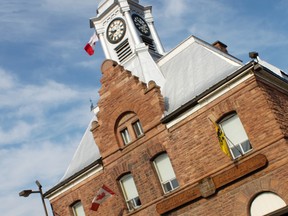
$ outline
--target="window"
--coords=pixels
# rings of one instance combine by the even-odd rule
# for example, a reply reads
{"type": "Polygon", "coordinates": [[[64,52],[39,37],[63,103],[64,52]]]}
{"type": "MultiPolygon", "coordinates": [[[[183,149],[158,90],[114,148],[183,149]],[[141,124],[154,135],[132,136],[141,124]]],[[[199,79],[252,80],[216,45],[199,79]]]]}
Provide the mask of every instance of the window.
{"type": "Polygon", "coordinates": [[[179,185],[174,172],[172,165],[168,156],[166,153],[164,153],[155,158],[153,162],[155,167],[160,181],[163,189],[165,193],[167,193],[179,187],[179,185]]]}
{"type": "Polygon", "coordinates": [[[131,141],[131,140],[128,129],[126,128],[120,131],[121,135],[121,136],[125,145],[129,144],[131,141]]]}
{"type": "Polygon", "coordinates": [[[76,203],[72,205],[73,215],[76,216],[85,216],[85,213],[81,202],[79,201],[76,202],[76,203]]]}
{"type": "Polygon", "coordinates": [[[260,216],[265,215],[281,208],[286,206],[286,204],[283,200],[282,198],[281,198],[277,195],[271,192],[264,192],[256,196],[256,197],[252,202],[250,208],[250,215],[253,216],[260,216]]]}
{"type": "Polygon", "coordinates": [[[137,138],[141,136],[142,134],[143,136],[143,130],[141,124],[139,120],[136,121],[136,122],[132,124],[135,134],[137,138]]]}
{"type": "Polygon", "coordinates": [[[120,179],[120,183],[122,191],[123,192],[126,203],[129,210],[130,211],[131,211],[140,207],[141,206],[141,202],[138,193],[135,183],[131,174],[128,174],[126,175],[120,179]]]}
{"type": "Polygon", "coordinates": [[[226,141],[228,145],[231,154],[233,158],[234,159],[239,157],[245,154],[251,150],[252,150],[252,147],[249,140],[244,128],[237,114],[235,113],[234,113],[224,118],[219,124],[225,135],[226,141]]]}
{"type": "Polygon", "coordinates": [[[117,120],[115,124],[115,134],[119,143],[119,146],[125,146],[136,140],[141,138],[144,134],[144,129],[143,131],[142,125],[136,113],[132,112],[128,112],[122,113],[117,120]]]}

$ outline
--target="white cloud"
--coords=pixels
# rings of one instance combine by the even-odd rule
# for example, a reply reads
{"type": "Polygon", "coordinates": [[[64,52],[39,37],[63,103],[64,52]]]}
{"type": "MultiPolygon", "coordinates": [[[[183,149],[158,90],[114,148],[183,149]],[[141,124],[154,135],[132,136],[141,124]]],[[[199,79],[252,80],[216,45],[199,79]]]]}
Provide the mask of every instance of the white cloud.
{"type": "Polygon", "coordinates": [[[3,177],[1,181],[0,188],[1,193],[3,193],[21,185],[29,185],[32,177],[32,179],[39,178],[42,182],[47,182],[46,178],[47,179],[56,181],[60,179],[64,173],[73,155],[75,149],[78,143],[77,141],[81,139],[81,136],[71,136],[69,140],[66,140],[66,143],[52,143],[46,142],[40,143],[31,143],[29,146],[28,144],[15,148],[4,149],[0,150],[1,162],[2,167],[0,171],[1,176],[3,177]],[[2,157],[6,155],[11,155],[11,157],[2,157]]]}
{"type": "Polygon", "coordinates": [[[82,1],[76,0],[45,0],[43,5],[43,9],[44,8],[50,11],[60,11],[65,14],[70,13],[68,14],[72,14],[76,12],[83,15],[81,12],[83,9],[86,10],[90,7],[96,14],[96,7],[97,5],[95,0],[86,0],[84,4],[82,1]],[[68,9],[69,7],[69,11],[68,9]]]}
{"type": "Polygon", "coordinates": [[[14,85],[14,79],[15,79],[12,74],[7,72],[3,69],[0,66],[0,78],[1,76],[0,83],[0,87],[1,91],[8,89],[11,89],[14,85]]]}
{"type": "MultiPolygon", "coordinates": [[[[18,197],[18,193],[22,190],[27,189],[38,190],[35,180],[39,180],[43,187],[44,192],[58,182],[63,175],[72,157],[78,143],[77,142],[81,137],[77,136],[73,136],[64,143],[51,143],[47,142],[39,143],[33,143],[33,145],[24,145],[20,147],[0,150],[0,163],[2,167],[0,170],[0,202],[6,204],[1,207],[2,214],[4,211],[6,215],[16,216],[29,215],[44,215],[41,200],[39,194],[31,194],[28,198],[18,197]],[[15,203],[17,203],[17,208],[15,208],[15,203]],[[7,157],[8,154],[11,157],[7,157]]],[[[47,205],[47,209],[50,209],[50,205],[46,201],[47,205]]]]}
{"type": "MultiPolygon", "coordinates": [[[[26,198],[22,197],[19,197],[18,194],[22,188],[18,191],[14,190],[9,192],[2,196],[0,196],[0,203],[2,203],[1,207],[1,211],[4,215],[9,216],[29,216],[34,215],[36,216],[45,215],[43,206],[41,200],[40,196],[37,194],[33,194],[30,196],[26,198]]],[[[50,216],[51,215],[52,215],[50,208],[50,204],[46,201],[46,205],[50,216]]],[[[32,187],[34,188],[26,188],[29,189],[38,190],[36,185],[32,187]]]]}
{"type": "Polygon", "coordinates": [[[175,17],[180,17],[188,11],[186,10],[189,10],[191,4],[189,4],[189,0],[187,3],[187,0],[177,0],[177,2],[172,0],[168,0],[162,5],[164,6],[163,8],[164,14],[162,14],[166,17],[172,18],[173,19],[175,17]]]}
{"type": "MultiPolygon", "coordinates": [[[[272,16],[264,16],[263,14],[267,13],[267,7],[270,13],[286,14],[287,5],[286,1],[282,1],[278,4],[266,1],[261,4],[257,4],[257,8],[255,8],[256,4],[249,4],[249,8],[246,7],[247,2],[227,3],[227,1],[201,0],[181,0],[176,2],[172,0],[168,0],[164,2],[156,2],[151,0],[147,0],[146,3],[157,7],[153,9],[155,24],[158,30],[160,37],[168,50],[174,47],[187,37],[191,35],[194,35],[210,43],[220,40],[228,46],[228,50],[231,54],[244,60],[249,60],[248,56],[248,52],[255,50],[269,58],[272,52],[268,52],[269,49],[273,50],[288,46],[286,29],[288,19],[283,20],[279,17],[272,16]],[[261,12],[259,17],[260,10],[261,12]]],[[[281,56],[284,56],[288,53],[283,51],[281,56]]]]}
{"type": "Polygon", "coordinates": [[[217,40],[220,40],[228,45],[228,50],[232,51],[232,54],[237,56],[246,55],[248,56],[248,52],[255,50],[260,51],[269,47],[274,47],[287,46],[288,44],[286,38],[288,37],[284,34],[272,24],[271,20],[265,18],[259,19],[254,17],[244,16],[237,10],[228,6],[224,6],[219,7],[220,3],[215,1],[211,6],[206,8],[201,15],[201,10],[194,16],[195,20],[188,28],[189,33],[193,34],[197,33],[199,37],[209,42],[213,42],[217,40]],[[214,7],[214,3],[218,5],[218,7],[214,7]]]}
{"type": "Polygon", "coordinates": [[[85,2],[74,0],[30,0],[24,2],[20,0],[2,0],[0,3],[0,40],[14,42],[18,40],[31,42],[37,40],[43,41],[44,44],[48,39],[47,35],[55,34],[55,38],[58,35],[68,35],[74,28],[79,22],[74,22],[75,18],[79,20],[83,19],[87,20],[87,30],[88,28],[88,21],[89,17],[96,16],[96,4],[95,0],[86,0],[85,2]],[[58,27],[59,23],[63,23],[63,28],[59,28],[55,29],[56,25],[58,27]],[[67,28],[64,26],[72,26],[71,28],[67,28]]]}
{"type": "MultiPolygon", "coordinates": [[[[100,71],[98,58],[89,58],[90,64],[79,63],[84,55],[88,58],[83,48],[89,38],[92,31],[89,27],[89,17],[96,15],[96,5],[95,0],[89,0],[84,3],[79,1],[64,1],[60,0],[54,1],[32,1],[25,2],[18,0],[13,1],[3,0],[0,4],[0,46],[5,45],[6,53],[0,53],[7,62],[1,62],[0,69],[0,151],[0,163],[2,167],[0,171],[0,192],[1,214],[9,216],[36,215],[43,215],[43,210],[40,198],[36,193],[26,198],[18,197],[19,191],[25,189],[38,189],[34,183],[37,178],[42,183],[44,192],[57,183],[64,174],[74,153],[91,118],[89,99],[92,95],[93,102],[97,101],[98,95],[95,77],[95,86],[88,85],[80,78],[87,76],[92,70],[96,77],[100,71]]],[[[100,46],[96,48],[101,50],[100,46]]]]}
{"type": "MultiPolygon", "coordinates": [[[[6,83],[6,88],[10,86],[5,92],[0,92],[1,107],[18,108],[16,107],[26,108],[27,106],[31,108],[36,107],[43,110],[48,109],[52,107],[58,106],[62,104],[67,103],[80,97],[80,91],[76,89],[73,89],[62,83],[57,82],[52,80],[48,80],[44,83],[34,84],[29,84],[27,85],[19,83],[16,79],[12,79],[13,75],[5,73],[1,73],[0,69],[0,75],[3,75],[4,79],[3,82],[6,83]],[[13,89],[10,87],[14,87],[13,89]]],[[[34,111],[30,114],[34,115],[34,111]]],[[[5,83],[3,86],[5,87],[5,83]]]]}
{"type": "Polygon", "coordinates": [[[0,201],[5,204],[1,210],[7,215],[15,216],[26,215],[43,215],[43,208],[40,199],[38,195],[31,195],[28,200],[18,196],[18,192],[23,189],[38,189],[33,183],[37,178],[45,186],[42,190],[46,191],[59,181],[65,172],[86,127],[92,116],[89,110],[89,101],[83,101],[95,90],[86,89],[72,88],[52,80],[39,84],[32,84],[26,85],[22,83],[14,76],[1,69],[1,75],[10,84],[6,86],[5,91],[0,91],[1,105],[0,110],[6,109],[6,115],[0,117],[0,163],[2,167],[0,171],[0,201]],[[17,201],[17,208],[13,208],[15,205],[17,201]]]}
{"type": "Polygon", "coordinates": [[[0,39],[13,40],[18,37],[24,38],[30,34],[37,33],[37,29],[41,26],[38,20],[39,20],[41,11],[39,9],[41,3],[32,0],[28,2],[24,2],[20,0],[11,1],[9,0],[2,0],[0,4],[0,30],[1,32],[0,39]]]}
{"type": "MultiPolygon", "coordinates": [[[[0,146],[4,144],[8,144],[15,143],[24,142],[27,138],[31,136],[31,132],[35,129],[37,128],[35,124],[29,124],[23,121],[19,120],[13,125],[13,128],[6,130],[5,129],[0,127],[0,138],[1,136],[0,146]]],[[[3,122],[1,122],[1,125],[3,125],[3,122]]]]}
{"type": "Polygon", "coordinates": [[[71,87],[64,84],[49,80],[43,83],[26,85],[18,81],[18,79],[7,73],[2,69],[0,73],[6,82],[6,87],[5,91],[0,91],[0,98],[1,102],[0,111],[5,111],[5,116],[0,116],[0,145],[16,144],[31,141],[40,137],[52,138],[54,136],[59,136],[60,131],[64,132],[68,130],[72,130],[83,127],[85,128],[91,117],[89,110],[89,98],[92,93],[90,92],[97,92],[97,89],[90,89],[71,87]]]}
{"type": "Polygon", "coordinates": [[[81,67],[84,68],[90,68],[90,69],[94,68],[94,70],[96,65],[96,61],[94,58],[93,60],[89,60],[85,61],[77,62],[76,65],[81,67]]]}

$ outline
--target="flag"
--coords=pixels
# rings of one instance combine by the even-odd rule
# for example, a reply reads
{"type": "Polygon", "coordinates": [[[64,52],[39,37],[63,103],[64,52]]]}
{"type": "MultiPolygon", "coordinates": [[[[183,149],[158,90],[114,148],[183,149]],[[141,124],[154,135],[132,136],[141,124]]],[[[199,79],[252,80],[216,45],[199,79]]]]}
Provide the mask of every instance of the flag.
{"type": "Polygon", "coordinates": [[[94,47],[97,40],[98,42],[98,38],[95,32],[94,33],[90,39],[89,41],[84,48],[84,49],[90,56],[94,54],[94,47]]]}
{"type": "Polygon", "coordinates": [[[224,132],[222,131],[218,124],[214,122],[215,127],[217,134],[218,139],[220,146],[221,150],[228,156],[231,158],[231,156],[227,142],[225,136],[224,132]]]}
{"type": "Polygon", "coordinates": [[[98,207],[99,209],[100,204],[104,202],[107,199],[115,194],[112,190],[107,187],[108,186],[103,185],[97,193],[92,202],[92,206],[91,206],[90,210],[97,211],[98,207]]]}

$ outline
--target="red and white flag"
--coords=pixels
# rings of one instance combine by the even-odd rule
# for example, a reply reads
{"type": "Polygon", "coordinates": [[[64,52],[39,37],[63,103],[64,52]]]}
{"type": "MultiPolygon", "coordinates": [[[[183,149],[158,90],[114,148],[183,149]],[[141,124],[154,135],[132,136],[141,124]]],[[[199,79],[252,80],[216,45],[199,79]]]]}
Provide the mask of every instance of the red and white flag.
{"type": "Polygon", "coordinates": [[[96,42],[97,40],[98,42],[98,38],[95,32],[94,33],[90,39],[89,41],[84,48],[84,49],[90,56],[94,54],[94,49],[96,42]]]}
{"type": "Polygon", "coordinates": [[[97,211],[98,207],[99,209],[100,204],[104,202],[105,200],[114,195],[116,194],[112,191],[112,190],[107,187],[108,186],[103,185],[97,193],[92,202],[92,205],[90,209],[94,211],[97,211]]]}

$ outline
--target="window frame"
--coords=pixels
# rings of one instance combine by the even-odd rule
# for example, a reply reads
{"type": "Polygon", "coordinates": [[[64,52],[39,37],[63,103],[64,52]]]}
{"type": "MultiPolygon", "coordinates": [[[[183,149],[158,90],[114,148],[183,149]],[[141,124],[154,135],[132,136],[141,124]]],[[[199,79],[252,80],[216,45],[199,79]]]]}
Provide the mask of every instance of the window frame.
{"type": "MultiPolygon", "coordinates": [[[[230,154],[233,160],[239,158],[253,150],[253,148],[250,141],[245,129],[237,113],[236,112],[232,112],[221,119],[218,123],[219,126],[223,132],[227,143],[230,154]],[[243,140],[234,144],[230,138],[229,140],[229,136],[231,138],[231,131],[229,131],[227,125],[232,124],[232,121],[236,121],[238,129],[240,129],[242,134],[242,138],[245,138],[243,142],[243,140]],[[226,134],[228,133],[229,135],[226,134]]],[[[233,139],[235,139],[234,136],[233,139]]]]}
{"type": "Polygon", "coordinates": [[[165,152],[163,153],[162,153],[153,158],[153,164],[163,191],[165,195],[166,194],[169,193],[179,188],[180,186],[175,173],[170,159],[167,153],[165,152]],[[165,156],[164,160],[166,159],[165,163],[169,162],[167,163],[169,164],[165,164],[165,168],[166,172],[168,170],[170,169],[173,173],[172,174],[173,177],[169,179],[164,179],[163,181],[163,176],[159,167],[159,163],[161,163],[156,161],[162,159],[163,156],[165,156]],[[167,166],[169,166],[169,167],[167,170],[167,166]]]}
{"type": "Polygon", "coordinates": [[[258,215],[272,215],[274,211],[275,212],[281,209],[286,207],[287,205],[284,199],[277,194],[271,191],[264,191],[262,192],[257,194],[250,203],[249,211],[249,215],[253,216],[258,215]]]}
{"type": "MultiPolygon", "coordinates": [[[[129,211],[133,211],[141,207],[142,205],[139,195],[137,187],[133,177],[131,173],[129,173],[121,177],[118,181],[120,185],[123,196],[126,204],[129,211]],[[125,187],[124,181],[130,181],[128,180],[133,180],[129,183],[131,184],[132,182],[134,188],[133,189],[135,190],[134,193],[136,192],[137,196],[135,196],[131,198],[131,194],[129,195],[127,191],[128,191],[125,187]]],[[[130,188],[131,190],[131,185],[130,188]]]]}
{"type": "Polygon", "coordinates": [[[124,145],[127,145],[132,142],[132,141],[129,131],[127,127],[124,127],[124,128],[120,130],[120,134],[124,145]]]}
{"type": "Polygon", "coordinates": [[[72,213],[73,211],[73,216],[85,216],[86,215],[84,209],[82,202],[79,200],[75,202],[71,205],[72,213]],[[77,209],[78,208],[80,207],[81,208],[84,214],[84,215],[81,213],[80,215],[77,209]]]}
{"type": "Polygon", "coordinates": [[[144,133],[142,125],[139,119],[135,120],[137,121],[132,122],[132,125],[131,123],[136,139],[137,139],[144,135],[144,133]],[[138,133],[139,131],[139,135],[138,133]]]}
{"type": "Polygon", "coordinates": [[[144,136],[144,132],[141,121],[140,120],[136,113],[135,113],[131,111],[127,111],[127,112],[122,113],[118,118],[115,123],[115,135],[117,139],[119,147],[126,147],[127,145],[132,143],[144,136]]]}

